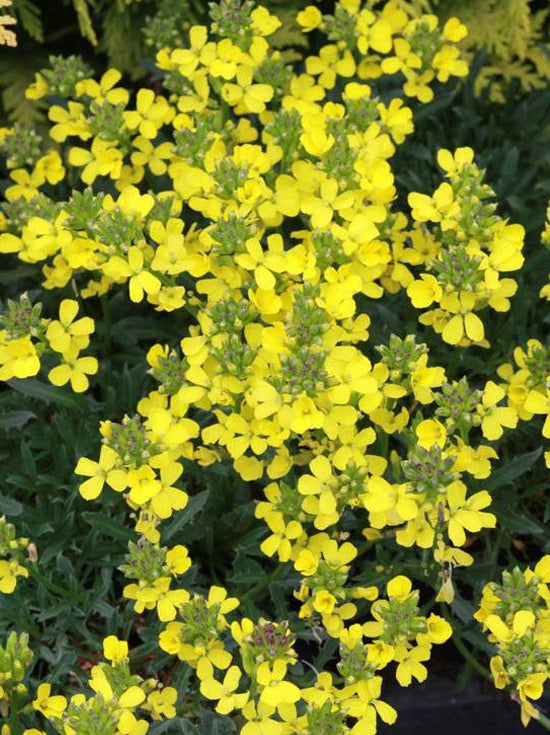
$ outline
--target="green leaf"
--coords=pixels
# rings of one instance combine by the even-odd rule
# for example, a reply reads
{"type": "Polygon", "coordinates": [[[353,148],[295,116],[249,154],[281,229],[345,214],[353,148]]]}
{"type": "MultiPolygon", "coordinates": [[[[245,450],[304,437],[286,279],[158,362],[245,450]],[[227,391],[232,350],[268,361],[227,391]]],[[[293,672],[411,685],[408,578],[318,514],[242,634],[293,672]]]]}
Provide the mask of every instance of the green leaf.
{"type": "Polygon", "coordinates": [[[235,724],[232,720],[227,717],[217,714],[209,710],[202,709],[200,713],[201,731],[201,735],[232,735],[237,732],[235,724]]]}
{"type": "Polygon", "coordinates": [[[18,265],[5,270],[6,271],[0,271],[0,284],[12,284],[16,281],[36,275],[36,269],[34,266],[26,265],[18,265]]]}
{"type": "Polygon", "coordinates": [[[486,636],[481,633],[481,631],[475,629],[472,629],[461,632],[461,637],[475,647],[478,651],[482,651],[491,656],[495,654],[495,648],[493,644],[489,643],[486,636]]]}
{"type": "Polygon", "coordinates": [[[28,445],[25,441],[22,441],[20,445],[20,449],[23,467],[26,474],[33,480],[35,480],[37,476],[37,469],[35,460],[33,454],[28,445]]]}
{"type": "Polygon", "coordinates": [[[234,584],[246,585],[247,586],[255,584],[266,578],[266,570],[261,564],[246,553],[246,551],[239,547],[236,551],[232,572],[228,579],[234,584]]]}
{"type": "Polygon", "coordinates": [[[43,26],[41,16],[41,10],[30,0],[13,0],[13,9],[22,26],[32,39],[41,43],[44,41],[43,26]]]}
{"type": "MultiPolygon", "coordinates": [[[[140,316],[129,316],[121,319],[112,327],[112,337],[122,344],[132,344],[142,340],[154,339],[158,340],[160,338],[158,325],[153,321],[140,316]]],[[[169,338],[168,333],[165,338],[169,338]]]]}
{"type": "Polygon", "coordinates": [[[126,541],[131,540],[135,540],[136,532],[105,516],[104,512],[83,511],[80,516],[95,529],[101,530],[105,532],[113,538],[121,539],[126,541]]]}
{"type": "Polygon", "coordinates": [[[80,410],[82,406],[82,400],[73,394],[56,387],[41,382],[35,379],[20,379],[14,378],[6,382],[11,387],[24,395],[49,403],[54,403],[60,406],[80,410]]]}
{"type": "Polygon", "coordinates": [[[495,490],[510,484],[519,477],[529,472],[532,467],[542,453],[542,447],[535,450],[518,456],[505,464],[505,466],[498,469],[484,482],[484,487],[489,490],[495,490]]]}
{"type": "Polygon", "coordinates": [[[197,724],[193,724],[190,720],[181,717],[177,717],[160,723],[155,723],[151,725],[148,731],[149,735],[174,735],[178,734],[183,735],[202,735],[202,732],[197,724]]]}
{"type": "Polygon", "coordinates": [[[463,623],[471,623],[476,608],[468,601],[463,598],[455,591],[455,596],[453,601],[451,604],[451,610],[463,623]]]}
{"type": "Polygon", "coordinates": [[[8,430],[15,429],[20,429],[33,418],[37,418],[35,414],[29,411],[13,411],[0,415],[0,429],[8,430]]]}
{"type": "Polygon", "coordinates": [[[15,499],[0,495],[0,514],[8,516],[18,516],[23,512],[23,508],[22,504],[15,499]]]}
{"type": "Polygon", "coordinates": [[[536,520],[528,515],[525,511],[521,512],[519,510],[505,509],[499,509],[497,513],[499,524],[503,527],[515,533],[523,535],[547,535],[547,528],[536,520]]]}
{"type": "Polygon", "coordinates": [[[163,542],[169,541],[176,533],[193,519],[204,507],[208,499],[209,493],[208,489],[198,493],[197,495],[191,496],[185,509],[178,514],[167,526],[163,533],[163,542]]]}
{"type": "Polygon", "coordinates": [[[76,12],[81,33],[93,46],[97,45],[97,37],[92,25],[89,10],[87,4],[87,0],[73,0],[73,5],[76,12]]]}
{"type": "Polygon", "coordinates": [[[23,51],[14,51],[8,56],[3,56],[0,68],[0,83],[2,104],[9,120],[30,128],[38,124],[43,120],[42,103],[30,100],[25,97],[25,91],[29,84],[33,82],[35,73],[48,62],[44,54],[30,54],[23,51]]]}

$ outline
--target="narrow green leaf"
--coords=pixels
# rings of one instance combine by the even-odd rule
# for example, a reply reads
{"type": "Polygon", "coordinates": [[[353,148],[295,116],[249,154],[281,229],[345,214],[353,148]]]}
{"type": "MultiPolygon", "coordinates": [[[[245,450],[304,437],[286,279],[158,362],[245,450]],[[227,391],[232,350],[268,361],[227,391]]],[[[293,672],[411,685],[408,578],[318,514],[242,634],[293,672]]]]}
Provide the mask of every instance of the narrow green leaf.
{"type": "Polygon", "coordinates": [[[20,430],[29,421],[34,418],[36,418],[35,414],[29,411],[13,411],[0,415],[0,429],[9,430],[15,429],[20,430]]]}
{"type": "Polygon", "coordinates": [[[185,509],[178,514],[167,526],[163,533],[163,541],[166,542],[173,538],[175,534],[195,517],[204,507],[208,499],[209,491],[205,490],[195,495],[190,497],[189,501],[185,509]]]}
{"type": "Polygon", "coordinates": [[[74,394],[68,392],[56,387],[41,382],[35,379],[20,379],[14,378],[6,382],[10,387],[22,394],[42,401],[48,403],[52,403],[69,408],[76,409],[80,409],[82,406],[81,400],[74,394]]]}
{"type": "Polygon", "coordinates": [[[35,460],[33,454],[28,445],[25,441],[22,441],[20,447],[21,456],[23,464],[23,468],[26,474],[35,480],[37,476],[37,469],[35,460]]]}
{"type": "Polygon", "coordinates": [[[203,735],[198,725],[185,718],[177,717],[166,721],[152,724],[148,732],[152,735],[203,735]]]}
{"type": "Polygon", "coordinates": [[[130,540],[135,540],[136,532],[128,528],[107,517],[102,512],[84,511],[80,516],[95,529],[99,529],[105,532],[112,537],[127,541],[130,540]]]}
{"type": "Polygon", "coordinates": [[[506,509],[504,510],[498,509],[498,521],[501,526],[515,533],[523,535],[547,535],[547,528],[533,518],[527,515],[525,511],[521,512],[518,510],[506,509]]]}
{"type": "Polygon", "coordinates": [[[200,714],[201,729],[202,735],[231,735],[237,732],[235,724],[232,720],[227,717],[217,714],[209,710],[201,709],[200,714]]]}
{"type": "Polygon", "coordinates": [[[538,448],[531,452],[525,453],[507,462],[505,466],[498,469],[484,482],[484,487],[489,490],[497,489],[510,484],[515,480],[530,471],[530,470],[542,453],[542,448],[538,448]]]}

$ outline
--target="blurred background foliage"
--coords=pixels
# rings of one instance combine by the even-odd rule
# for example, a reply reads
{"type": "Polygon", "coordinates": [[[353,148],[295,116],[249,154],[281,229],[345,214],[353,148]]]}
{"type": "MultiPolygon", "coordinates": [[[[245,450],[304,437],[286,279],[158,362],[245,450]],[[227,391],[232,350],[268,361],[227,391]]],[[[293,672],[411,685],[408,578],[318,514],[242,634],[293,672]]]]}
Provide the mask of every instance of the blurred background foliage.
{"type": "MultiPolygon", "coordinates": [[[[163,46],[175,46],[184,41],[186,31],[191,24],[205,22],[209,3],[201,0],[12,0],[12,6],[5,11],[16,17],[17,49],[0,46],[0,118],[30,127],[43,120],[43,109],[25,99],[23,92],[38,70],[46,66],[50,55],[79,54],[99,70],[112,65],[119,69],[131,80],[141,79],[151,69],[156,51],[163,46]]],[[[476,78],[475,94],[489,87],[491,100],[505,102],[511,85],[524,92],[545,88],[550,80],[550,5],[548,0],[393,0],[415,16],[427,11],[435,13],[443,20],[455,14],[469,27],[469,36],[462,44],[470,60],[483,48],[488,55],[476,78]]],[[[294,22],[295,15],[303,7],[314,2],[328,12],[334,3],[329,0],[266,0],[264,4],[284,22],[272,41],[274,46],[289,50],[304,45],[304,37],[294,22]]],[[[380,6],[382,0],[367,0],[367,5],[380,6]]]]}
{"type": "MultiPolygon", "coordinates": [[[[164,46],[176,46],[185,42],[188,28],[191,24],[207,22],[209,3],[202,0],[12,0],[12,6],[5,10],[16,17],[17,48],[0,47],[0,121],[33,127],[45,120],[43,107],[27,100],[24,95],[25,88],[33,81],[35,73],[47,66],[50,55],[77,54],[98,71],[113,66],[122,71],[131,82],[141,79],[151,70],[157,50],[164,46]]],[[[295,14],[308,4],[308,0],[268,0],[264,4],[282,20],[283,26],[271,40],[273,46],[287,49],[304,45],[304,36],[294,21],[295,14]]]]}

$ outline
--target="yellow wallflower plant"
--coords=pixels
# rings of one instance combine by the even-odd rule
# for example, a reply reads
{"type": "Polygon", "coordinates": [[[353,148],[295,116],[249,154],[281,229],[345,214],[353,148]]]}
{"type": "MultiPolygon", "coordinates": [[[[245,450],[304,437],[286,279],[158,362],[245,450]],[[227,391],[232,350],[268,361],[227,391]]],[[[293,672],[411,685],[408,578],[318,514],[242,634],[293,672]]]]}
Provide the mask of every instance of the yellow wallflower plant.
{"type": "MultiPolygon", "coordinates": [[[[331,15],[310,4],[296,14],[297,27],[320,38],[321,45],[294,65],[270,41],[282,22],[267,9],[248,0],[223,0],[210,6],[211,24],[190,27],[186,46],[158,51],[153,88],[126,89],[116,68],[96,79],[76,71],[58,90],[46,69],[28,90],[28,98],[49,100],[52,146],[19,161],[16,130],[0,134],[9,152],[6,215],[0,222],[0,254],[42,274],[45,304],[32,293],[0,305],[0,380],[11,383],[46,374],[55,397],[69,384],[83,407],[99,398],[115,303],[139,315],[174,316],[171,334],[147,333],[143,364],[147,388],[127,410],[100,423],[101,449],[93,456],[80,446],[73,460],[80,502],[125,506],[131,526],[120,594],[138,626],[119,639],[115,622],[103,642],[103,658],[91,656],[86,686],[59,695],[57,681],[15,691],[31,655],[23,644],[0,660],[0,700],[4,712],[15,712],[19,695],[27,698],[22,721],[65,735],[145,735],[153,722],[196,716],[202,705],[230,718],[244,735],[374,734],[379,720],[391,725],[398,715],[384,699],[383,684],[393,674],[401,687],[426,680],[433,648],[455,637],[445,605],[460,599],[462,572],[498,523],[491,472],[503,436],[522,422],[550,413],[547,349],[534,339],[514,352],[515,365],[503,364],[486,383],[437,361],[437,344],[463,369],[476,348],[490,349],[486,334],[488,312],[507,312],[518,285],[509,274],[522,268],[524,228],[499,216],[493,194],[469,147],[433,151],[445,179],[433,192],[402,192],[394,157],[414,130],[416,109],[469,71],[458,46],[468,32],[459,19],[406,13],[403,2],[338,1],[331,15]],[[243,525],[256,559],[250,565],[257,580],[234,595],[240,576],[205,568],[184,523],[202,509],[196,489],[204,476],[251,500],[233,525],[243,525]],[[392,335],[375,345],[388,302],[404,298],[419,334],[392,335]],[[134,637],[145,630],[147,660],[171,660],[170,673],[138,674],[134,637]],[[301,640],[320,648],[327,671],[302,664],[301,640]],[[272,593],[276,610],[268,620],[254,603],[256,591],[272,593]],[[387,549],[396,554],[398,570],[380,563],[387,549]],[[105,325],[90,316],[101,302],[105,325]],[[419,338],[427,325],[430,347],[419,338]]],[[[546,561],[530,572],[512,572],[527,591],[515,609],[509,591],[489,583],[476,616],[499,651],[490,664],[497,687],[513,686],[527,721],[548,677],[546,561]],[[516,666],[520,646],[527,646],[529,666],[516,666]]],[[[31,544],[0,520],[0,593],[11,594],[28,572],[31,544]]]]}

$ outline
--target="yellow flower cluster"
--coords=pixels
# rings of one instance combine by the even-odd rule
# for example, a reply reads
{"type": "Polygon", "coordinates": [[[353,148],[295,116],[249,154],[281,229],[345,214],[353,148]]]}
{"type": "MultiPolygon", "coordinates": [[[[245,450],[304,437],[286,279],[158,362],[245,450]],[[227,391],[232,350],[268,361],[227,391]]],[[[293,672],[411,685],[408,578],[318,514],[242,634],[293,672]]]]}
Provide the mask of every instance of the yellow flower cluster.
{"type": "MultiPolygon", "coordinates": [[[[447,82],[451,76],[466,76],[468,69],[455,44],[467,36],[467,28],[455,17],[448,19],[440,34],[436,15],[424,14],[417,18],[409,19],[399,3],[386,3],[379,17],[367,7],[362,8],[360,0],[339,0],[334,16],[323,16],[317,6],[308,6],[298,14],[297,21],[307,33],[319,27],[332,38],[348,42],[355,36],[357,48],[362,55],[369,51],[384,55],[379,71],[371,60],[364,60],[357,70],[360,78],[376,78],[381,74],[393,74],[400,71],[405,78],[403,90],[407,96],[418,98],[422,103],[433,100],[433,91],[429,85],[436,79],[441,82],[447,82]],[[356,25],[354,30],[349,21],[349,15],[354,18],[356,25]],[[392,39],[397,30],[399,37],[392,39]]],[[[342,69],[348,68],[353,57],[349,54],[340,59],[336,46],[323,48],[319,58],[312,57],[311,68],[322,72],[330,81],[340,72],[331,65],[336,64],[342,69]]],[[[349,43],[348,48],[350,52],[355,44],[349,43]]],[[[350,77],[354,71],[350,68],[350,77]]]]}
{"type": "Polygon", "coordinates": [[[27,560],[32,561],[36,561],[36,549],[33,543],[32,545],[27,537],[16,537],[16,530],[13,524],[9,523],[4,516],[0,516],[0,593],[9,594],[13,593],[17,585],[17,578],[21,577],[25,578],[29,576],[29,572],[25,564],[27,560]],[[27,559],[24,558],[24,552],[27,552],[27,559]]]}
{"type": "Polygon", "coordinates": [[[497,654],[491,658],[491,670],[496,688],[500,689],[511,686],[521,706],[521,720],[526,727],[531,718],[539,719],[541,714],[531,701],[542,697],[545,682],[550,678],[550,612],[547,604],[550,599],[550,556],[544,556],[533,569],[527,568],[523,572],[517,568],[510,572],[504,571],[501,584],[491,582],[485,585],[479,609],[474,616],[488,633],[490,641],[496,646],[497,654]]]}
{"type": "Polygon", "coordinates": [[[489,347],[484,337],[483,323],[475,312],[488,306],[499,313],[510,309],[510,298],[517,290],[517,283],[511,278],[501,278],[501,274],[520,269],[524,260],[522,253],[524,230],[521,225],[509,224],[494,214],[495,204],[485,201],[495,194],[483,181],[483,175],[473,162],[474,152],[469,148],[458,148],[454,154],[445,150],[438,151],[438,162],[449,181],[441,184],[431,196],[417,193],[408,194],[412,216],[421,228],[424,271],[407,285],[407,293],[416,309],[437,306],[422,314],[419,321],[432,326],[451,345],[468,345],[474,343],[489,347]],[[433,223],[427,232],[425,223],[433,223]]]}
{"type": "Polygon", "coordinates": [[[7,718],[13,703],[27,694],[27,688],[24,682],[25,676],[33,661],[33,655],[28,645],[30,637],[25,633],[18,634],[13,630],[7,637],[6,644],[0,647],[0,714],[3,719],[7,718]]]}
{"type": "MultiPolygon", "coordinates": [[[[550,439],[550,349],[548,345],[544,345],[537,339],[528,339],[525,348],[516,347],[513,352],[513,356],[517,369],[510,363],[503,364],[498,369],[499,376],[505,381],[501,387],[505,390],[509,406],[517,415],[520,420],[528,421],[532,419],[534,415],[543,415],[545,419],[542,429],[543,438],[550,439]]],[[[550,451],[544,453],[547,468],[550,467],[550,451]]]]}
{"type": "Polygon", "coordinates": [[[53,385],[60,386],[70,383],[73,390],[78,393],[85,392],[89,386],[88,376],[97,373],[98,363],[95,357],[80,357],[80,352],[90,345],[90,336],[94,331],[95,327],[93,319],[85,317],[75,320],[79,310],[78,302],[71,299],[62,300],[59,307],[59,320],[41,318],[42,305],[38,303],[33,305],[27,295],[23,294],[18,302],[8,301],[7,308],[0,316],[0,380],[6,381],[15,377],[20,379],[37,375],[41,369],[41,357],[52,358],[61,363],[48,371],[48,378],[53,385]]]}
{"type": "Polygon", "coordinates": [[[457,16],[469,29],[468,37],[462,44],[467,60],[473,57],[476,52],[484,51],[488,58],[481,68],[475,80],[475,89],[478,94],[487,88],[491,99],[498,102],[504,102],[511,84],[518,83],[524,92],[545,88],[550,78],[550,61],[545,51],[548,41],[548,7],[525,0],[399,0],[401,6],[415,15],[431,12],[435,13],[443,20],[450,15],[457,16]]]}
{"type": "MultiPolygon", "coordinates": [[[[102,732],[117,735],[145,735],[149,727],[149,722],[141,716],[159,720],[175,718],[176,689],[169,687],[161,688],[157,679],[144,679],[130,672],[128,654],[128,643],[110,635],[103,641],[103,654],[107,662],[92,666],[88,686],[94,693],[90,696],[80,693],[74,695],[68,700],[64,695],[51,695],[51,684],[43,683],[38,686],[32,706],[39,713],[62,735],[97,735],[102,732]]],[[[25,730],[26,735],[45,735],[41,730],[25,730]]]]}

